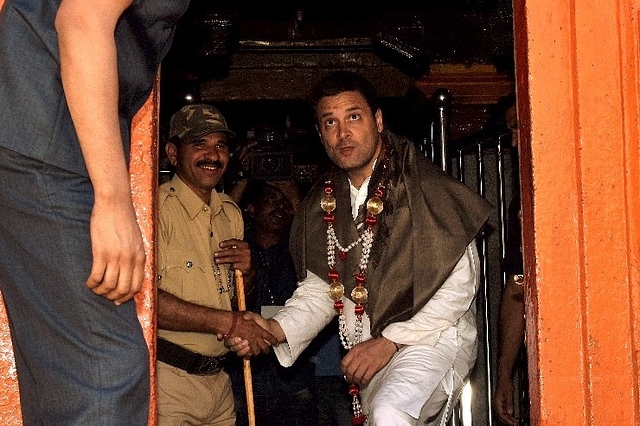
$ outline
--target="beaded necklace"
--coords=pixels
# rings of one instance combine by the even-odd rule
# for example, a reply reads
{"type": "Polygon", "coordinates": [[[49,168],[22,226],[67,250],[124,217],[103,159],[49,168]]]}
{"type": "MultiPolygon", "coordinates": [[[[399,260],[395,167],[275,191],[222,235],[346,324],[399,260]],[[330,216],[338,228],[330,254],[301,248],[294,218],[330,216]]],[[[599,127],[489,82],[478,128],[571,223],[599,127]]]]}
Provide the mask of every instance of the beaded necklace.
{"type": "Polygon", "coordinates": [[[222,269],[215,261],[215,259],[212,259],[213,271],[217,279],[218,283],[218,294],[228,293],[232,291],[233,283],[233,271],[229,268],[225,268],[227,273],[223,273],[222,269]],[[226,275],[226,283],[225,281],[225,277],[223,277],[223,274],[226,275]]]}
{"type": "MultiPolygon", "coordinates": [[[[343,248],[336,235],[334,227],[335,216],[333,212],[337,206],[334,195],[335,185],[330,181],[326,181],[324,188],[324,195],[321,201],[321,207],[324,212],[324,220],[327,224],[327,263],[329,268],[328,275],[330,282],[328,293],[334,302],[334,309],[338,312],[339,332],[340,339],[344,348],[348,350],[357,344],[362,342],[363,324],[363,317],[368,299],[368,291],[365,287],[366,283],[368,262],[374,237],[373,227],[377,222],[376,216],[383,211],[383,198],[385,194],[385,187],[380,183],[372,196],[366,203],[367,216],[364,222],[366,228],[355,241],[343,248]],[[339,251],[338,256],[340,260],[345,260],[348,252],[359,244],[362,244],[362,252],[358,266],[359,270],[355,277],[355,286],[351,293],[351,297],[355,304],[354,311],[356,317],[353,335],[353,341],[350,337],[344,313],[344,286],[339,280],[339,274],[336,268],[336,247],[339,251]]],[[[359,387],[355,384],[351,384],[348,391],[353,398],[352,406],[354,415],[353,420],[354,425],[363,424],[367,417],[363,414],[359,398],[359,387]]]]}

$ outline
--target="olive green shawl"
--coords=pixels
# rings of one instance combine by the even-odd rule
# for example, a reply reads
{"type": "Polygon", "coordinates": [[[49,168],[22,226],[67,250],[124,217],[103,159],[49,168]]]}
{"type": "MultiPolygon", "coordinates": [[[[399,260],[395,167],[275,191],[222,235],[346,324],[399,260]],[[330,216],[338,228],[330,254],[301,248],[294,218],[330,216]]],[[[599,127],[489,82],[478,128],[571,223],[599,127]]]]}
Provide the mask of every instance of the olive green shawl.
{"type": "MultiPolygon", "coordinates": [[[[384,208],[374,228],[375,235],[367,272],[366,287],[369,291],[369,300],[366,307],[371,323],[371,334],[376,337],[388,324],[409,319],[425,305],[448,277],[468,246],[473,240],[487,219],[492,207],[488,203],[465,185],[445,174],[431,162],[420,155],[411,142],[384,131],[385,148],[384,161],[379,160],[368,187],[369,198],[381,181],[385,187],[384,208]]],[[[320,207],[325,181],[330,179],[336,186],[334,195],[337,201],[334,226],[341,245],[345,247],[358,238],[356,223],[361,223],[366,214],[365,205],[361,207],[357,221],[352,221],[349,184],[346,174],[334,167],[306,196],[296,217],[291,231],[290,246],[299,279],[304,279],[307,270],[328,281],[326,230],[327,226],[323,219],[324,212],[320,207]]],[[[340,280],[345,286],[345,295],[350,295],[361,254],[359,245],[349,252],[346,260],[339,260],[336,253],[336,268],[340,274],[340,280]]]]}

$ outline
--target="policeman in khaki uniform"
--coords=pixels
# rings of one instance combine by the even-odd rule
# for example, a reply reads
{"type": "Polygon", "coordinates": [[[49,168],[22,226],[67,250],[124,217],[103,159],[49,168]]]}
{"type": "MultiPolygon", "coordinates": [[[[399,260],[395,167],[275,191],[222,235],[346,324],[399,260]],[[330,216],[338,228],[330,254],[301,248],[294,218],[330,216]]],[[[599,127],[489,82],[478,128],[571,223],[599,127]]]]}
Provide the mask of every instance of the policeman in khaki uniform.
{"type": "Polygon", "coordinates": [[[228,196],[215,190],[228,165],[230,139],[235,136],[218,110],[209,105],[195,104],[184,107],[173,116],[170,123],[170,138],[166,146],[166,153],[175,170],[174,178],[159,187],[158,273],[158,408],[160,425],[202,424],[235,425],[234,401],[229,378],[222,368],[227,349],[222,338],[238,336],[251,341],[252,355],[267,352],[276,339],[262,327],[266,325],[259,315],[231,311],[234,288],[234,269],[242,271],[249,286],[252,274],[249,245],[243,241],[243,223],[240,209],[228,196]]]}

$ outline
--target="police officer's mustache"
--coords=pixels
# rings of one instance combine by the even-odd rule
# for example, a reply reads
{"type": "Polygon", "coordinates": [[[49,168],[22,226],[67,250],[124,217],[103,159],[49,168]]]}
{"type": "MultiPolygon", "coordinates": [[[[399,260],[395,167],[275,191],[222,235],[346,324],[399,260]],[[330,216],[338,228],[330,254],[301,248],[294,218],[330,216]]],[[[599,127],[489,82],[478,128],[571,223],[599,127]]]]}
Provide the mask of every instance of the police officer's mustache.
{"type": "Polygon", "coordinates": [[[198,167],[215,167],[220,169],[224,168],[222,163],[218,161],[204,160],[200,160],[194,164],[198,167]]]}

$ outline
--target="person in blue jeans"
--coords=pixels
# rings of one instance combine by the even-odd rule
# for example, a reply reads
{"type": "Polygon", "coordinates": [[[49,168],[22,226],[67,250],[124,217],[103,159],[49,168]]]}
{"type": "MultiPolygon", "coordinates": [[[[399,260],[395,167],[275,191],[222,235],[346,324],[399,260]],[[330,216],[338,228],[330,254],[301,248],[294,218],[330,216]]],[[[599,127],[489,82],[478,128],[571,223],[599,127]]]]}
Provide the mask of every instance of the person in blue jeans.
{"type": "Polygon", "coordinates": [[[149,355],[132,297],[141,289],[146,255],[132,200],[128,164],[131,120],[150,94],[160,63],[171,45],[175,24],[188,7],[188,0],[15,0],[5,0],[0,16],[0,182],[0,284],[8,314],[18,376],[23,425],[146,425],[148,421],[150,381],[149,355]]]}

